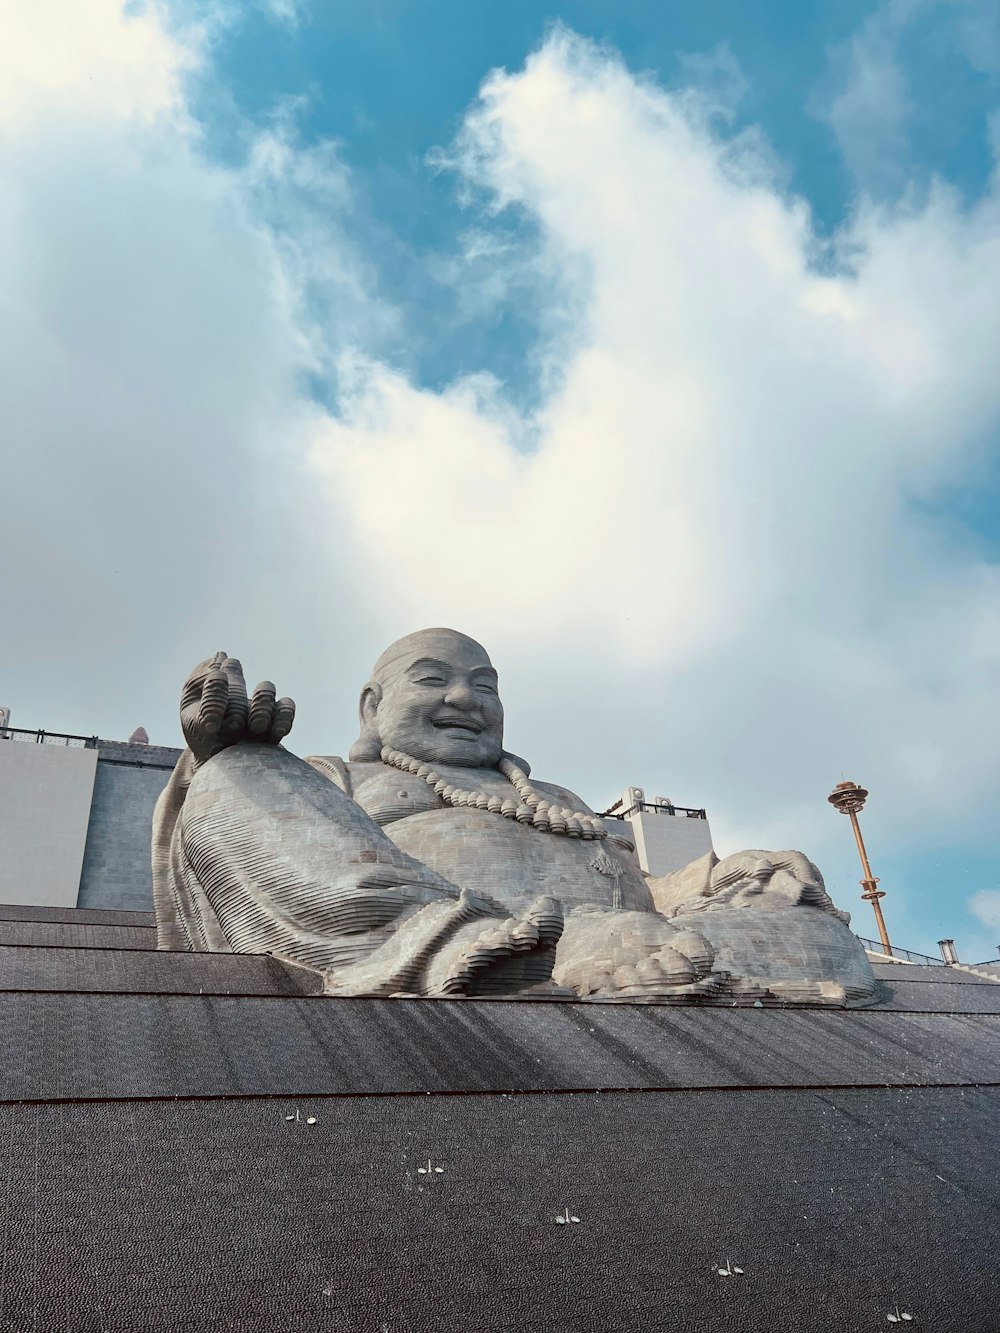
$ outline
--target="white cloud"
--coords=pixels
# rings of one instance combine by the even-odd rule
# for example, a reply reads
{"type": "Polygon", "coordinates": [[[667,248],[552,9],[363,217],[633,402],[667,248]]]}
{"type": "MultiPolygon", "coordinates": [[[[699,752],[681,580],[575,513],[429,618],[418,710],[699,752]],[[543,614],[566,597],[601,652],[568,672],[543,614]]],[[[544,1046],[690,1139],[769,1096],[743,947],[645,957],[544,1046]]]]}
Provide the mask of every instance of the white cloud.
{"type": "Polygon", "coordinates": [[[29,4],[6,0],[0,7],[3,41],[0,47],[0,94],[6,134],[32,116],[52,118],[71,112],[77,118],[146,120],[181,106],[180,76],[196,64],[196,50],[169,35],[156,8],[125,14],[120,0],[91,0],[77,4],[56,0],[34,0],[29,4]]]}
{"type": "Polygon", "coordinates": [[[986,927],[995,931],[1000,929],[1000,890],[982,890],[973,894],[967,901],[967,910],[986,927]]]}
{"type": "Polygon", "coordinates": [[[955,25],[955,44],[962,55],[979,74],[990,74],[1000,71],[1000,13],[994,5],[978,0],[955,0],[953,14],[955,25]]]}
{"type": "MultiPolygon", "coordinates": [[[[0,562],[4,566],[2,662],[6,698],[19,724],[124,735],[143,718],[161,740],[175,737],[175,688],[193,662],[219,645],[269,658],[258,674],[282,671],[286,625],[313,616],[317,598],[316,560],[332,558],[303,477],[299,443],[307,418],[301,379],[326,367],[333,338],[316,317],[341,301],[353,328],[372,338],[383,314],[367,297],[337,219],[350,200],[345,175],[329,147],[299,150],[284,122],[249,140],[245,163],[228,167],[211,160],[189,109],[186,78],[202,66],[226,16],[220,6],[201,7],[211,24],[181,27],[158,10],[96,0],[83,6],[19,5],[3,58],[5,130],[0,136],[0,398],[4,427],[5,522],[0,529],[0,562]]],[[[349,589],[333,600],[350,607],[349,589]]]]}
{"type": "Polygon", "coordinates": [[[274,20],[292,27],[296,26],[307,7],[304,0],[259,0],[261,6],[274,20]]]}
{"type": "Polygon", "coordinates": [[[823,255],[803,203],[785,196],[751,142],[732,146],[689,115],[689,103],[636,80],[611,56],[560,32],[519,73],[490,76],[452,155],[473,194],[524,212],[540,230],[539,252],[551,282],[541,296],[579,312],[575,327],[547,338],[536,355],[560,370],[537,412],[519,418],[499,385],[477,380],[432,393],[373,361],[356,362],[340,420],[317,420],[313,456],[358,544],[372,591],[402,624],[452,622],[479,634],[515,672],[519,746],[548,770],[568,761],[590,794],[609,794],[630,779],[713,808],[721,843],[807,843],[819,853],[847,836],[822,799],[842,771],[871,785],[875,842],[915,846],[941,836],[982,837],[1000,770],[987,727],[1000,659],[1000,570],[954,540],[918,509],[977,465],[1000,413],[1000,385],[992,367],[1000,329],[1000,230],[995,197],[966,208],[941,184],[920,209],[867,208],[823,255]]]}

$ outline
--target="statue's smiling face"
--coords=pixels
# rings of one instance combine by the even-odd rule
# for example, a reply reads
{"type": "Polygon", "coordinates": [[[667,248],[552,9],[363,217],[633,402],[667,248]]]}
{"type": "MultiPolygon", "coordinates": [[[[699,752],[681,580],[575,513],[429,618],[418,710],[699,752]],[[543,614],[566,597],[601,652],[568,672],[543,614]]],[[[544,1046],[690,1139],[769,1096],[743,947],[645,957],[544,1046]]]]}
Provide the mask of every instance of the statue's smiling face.
{"type": "Polygon", "coordinates": [[[502,755],[503,709],[498,693],[497,674],[480,646],[458,635],[449,638],[439,635],[402,664],[384,684],[381,700],[372,704],[382,744],[425,762],[475,767],[496,767],[502,755]]]}

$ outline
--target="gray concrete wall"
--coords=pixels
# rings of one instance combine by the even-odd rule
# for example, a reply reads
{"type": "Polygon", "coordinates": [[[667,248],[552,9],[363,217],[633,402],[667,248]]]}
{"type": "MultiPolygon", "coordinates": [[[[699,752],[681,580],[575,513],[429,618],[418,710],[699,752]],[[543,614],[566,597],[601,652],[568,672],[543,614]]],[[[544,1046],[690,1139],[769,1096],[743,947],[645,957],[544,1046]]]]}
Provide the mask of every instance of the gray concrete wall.
{"type": "Polygon", "coordinates": [[[49,745],[0,739],[0,903],[72,907],[76,905],[98,758],[97,750],[57,745],[49,745]]]}
{"type": "Polygon", "coordinates": [[[155,804],[181,751],[173,748],[103,741],[99,741],[98,762],[77,903],[80,908],[152,911],[152,884],[150,862],[151,821],[155,804]]]}
{"type": "Polygon", "coordinates": [[[661,812],[636,811],[625,818],[624,824],[629,829],[634,840],[641,867],[653,876],[664,875],[681,868],[714,849],[708,820],[661,812]]]}

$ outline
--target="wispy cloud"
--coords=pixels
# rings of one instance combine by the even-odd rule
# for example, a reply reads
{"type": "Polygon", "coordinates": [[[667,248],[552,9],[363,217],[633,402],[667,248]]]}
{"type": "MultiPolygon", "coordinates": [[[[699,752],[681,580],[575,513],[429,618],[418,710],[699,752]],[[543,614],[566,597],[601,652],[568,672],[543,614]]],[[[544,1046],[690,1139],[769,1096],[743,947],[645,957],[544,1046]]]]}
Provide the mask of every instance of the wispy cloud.
{"type": "Polygon", "coordinates": [[[888,0],[842,45],[831,52],[833,92],[824,106],[818,99],[814,106],[831,126],[845,162],[861,189],[877,198],[896,193],[907,178],[909,124],[914,108],[899,51],[899,38],[908,23],[927,5],[926,0],[888,0]]]}
{"type": "Polygon", "coordinates": [[[861,193],[875,199],[894,199],[905,191],[925,187],[927,178],[914,143],[921,121],[926,131],[927,116],[943,113],[937,84],[955,57],[967,62],[980,76],[1000,73],[1000,11],[988,0],[883,0],[848,38],[829,52],[830,67],[825,86],[813,99],[813,112],[829,123],[845,163],[861,193]]]}

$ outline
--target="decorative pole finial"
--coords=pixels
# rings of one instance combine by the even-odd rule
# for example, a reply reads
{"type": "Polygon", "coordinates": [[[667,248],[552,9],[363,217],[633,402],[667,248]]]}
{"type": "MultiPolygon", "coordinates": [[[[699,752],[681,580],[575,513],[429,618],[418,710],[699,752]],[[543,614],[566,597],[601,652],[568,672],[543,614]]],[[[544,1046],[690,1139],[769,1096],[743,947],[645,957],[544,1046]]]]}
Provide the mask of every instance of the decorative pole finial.
{"type": "Polygon", "coordinates": [[[852,781],[838,783],[827,799],[839,812],[849,816],[856,841],[865,877],[860,882],[864,890],[861,899],[871,901],[875,915],[879,934],[885,953],[891,957],[892,950],[879,900],[886,895],[877,888],[878,878],[872,875],[857,816],[864,806],[869,792],[852,781]]]}

